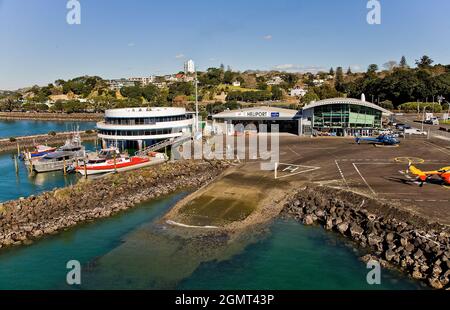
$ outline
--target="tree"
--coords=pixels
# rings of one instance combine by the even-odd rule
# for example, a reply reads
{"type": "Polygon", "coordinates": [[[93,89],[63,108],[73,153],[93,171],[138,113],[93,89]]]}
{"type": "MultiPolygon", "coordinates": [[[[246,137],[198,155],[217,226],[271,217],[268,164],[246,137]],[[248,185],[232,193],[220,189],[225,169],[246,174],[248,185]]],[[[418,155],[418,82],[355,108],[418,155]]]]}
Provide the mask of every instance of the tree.
{"type": "Polygon", "coordinates": [[[335,74],[333,67],[331,67],[329,73],[329,75],[334,76],[335,74]]]}
{"type": "Polygon", "coordinates": [[[351,68],[352,67],[348,67],[347,73],[345,74],[350,75],[352,75],[353,74],[351,68]]]}
{"type": "Polygon", "coordinates": [[[344,81],[343,68],[341,67],[337,67],[336,72],[335,83],[335,87],[337,91],[344,91],[344,81]]]}
{"type": "Polygon", "coordinates": [[[278,86],[273,86],[271,91],[272,93],[272,100],[281,100],[283,97],[283,93],[282,89],[278,86]]]}
{"type": "Polygon", "coordinates": [[[159,94],[159,90],[155,85],[151,84],[149,84],[142,89],[142,95],[148,102],[152,102],[155,101],[159,94]]]}
{"type": "Polygon", "coordinates": [[[426,55],[422,56],[421,59],[417,60],[416,60],[415,64],[421,69],[425,69],[430,67],[434,61],[428,56],[426,55]]]}
{"type": "Polygon", "coordinates": [[[316,101],[320,100],[319,96],[313,91],[309,91],[301,98],[302,103],[308,104],[314,101],[316,101]]]}
{"type": "Polygon", "coordinates": [[[374,76],[378,70],[379,69],[377,64],[372,64],[368,66],[367,74],[370,76],[374,76]]]}
{"type": "Polygon", "coordinates": [[[120,90],[121,95],[128,98],[133,99],[141,99],[142,95],[142,89],[138,86],[131,86],[127,87],[122,87],[120,90]]]}
{"type": "Polygon", "coordinates": [[[20,103],[18,102],[17,98],[13,97],[14,96],[10,96],[3,100],[1,107],[3,111],[4,110],[11,112],[20,107],[20,103]]]}
{"type": "Polygon", "coordinates": [[[400,61],[400,68],[404,69],[407,68],[408,68],[408,64],[407,63],[405,55],[404,57],[403,55],[400,61]]]}
{"type": "Polygon", "coordinates": [[[397,62],[392,60],[387,62],[382,66],[386,69],[386,70],[391,71],[396,67],[398,66],[397,62]]]}

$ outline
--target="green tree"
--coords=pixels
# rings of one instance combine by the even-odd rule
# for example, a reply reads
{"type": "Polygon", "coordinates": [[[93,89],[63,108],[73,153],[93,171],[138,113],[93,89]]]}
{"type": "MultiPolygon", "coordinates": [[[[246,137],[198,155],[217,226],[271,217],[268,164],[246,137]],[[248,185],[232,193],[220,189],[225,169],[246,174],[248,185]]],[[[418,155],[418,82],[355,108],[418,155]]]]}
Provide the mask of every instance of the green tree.
{"type": "Polygon", "coordinates": [[[283,99],[283,93],[282,89],[278,86],[273,86],[271,91],[272,93],[272,100],[279,100],[283,99]]]}
{"type": "Polygon", "coordinates": [[[376,75],[376,71],[377,72],[379,68],[378,69],[378,65],[374,64],[370,64],[372,65],[369,65],[367,71],[367,75],[372,77],[376,75]]]}
{"type": "Polygon", "coordinates": [[[400,61],[400,65],[399,63],[400,68],[404,68],[402,69],[408,68],[408,64],[407,63],[405,55],[404,57],[403,55],[400,61]]]}
{"type": "Polygon", "coordinates": [[[335,89],[340,92],[344,91],[344,79],[343,68],[341,67],[337,67],[336,71],[335,84],[335,89]]]}
{"type": "Polygon", "coordinates": [[[430,67],[431,67],[432,63],[434,62],[429,56],[425,55],[420,58],[422,59],[416,60],[415,64],[420,68],[422,69],[426,69],[430,67]]]}
{"type": "Polygon", "coordinates": [[[311,103],[311,102],[320,100],[319,96],[313,91],[309,91],[301,98],[302,103],[307,104],[311,103]]]}

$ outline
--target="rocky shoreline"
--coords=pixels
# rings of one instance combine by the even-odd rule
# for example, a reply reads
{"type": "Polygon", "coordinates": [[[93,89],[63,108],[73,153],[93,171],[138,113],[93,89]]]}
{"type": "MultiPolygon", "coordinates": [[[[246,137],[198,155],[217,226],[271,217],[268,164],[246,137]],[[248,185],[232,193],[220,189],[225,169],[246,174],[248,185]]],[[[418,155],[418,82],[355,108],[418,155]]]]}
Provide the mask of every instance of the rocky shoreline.
{"type": "Polygon", "coordinates": [[[368,198],[351,192],[323,187],[309,186],[294,194],[284,207],[282,215],[296,219],[306,225],[320,225],[327,230],[336,232],[348,238],[370,253],[362,258],[365,262],[375,259],[383,266],[397,269],[407,274],[414,279],[423,281],[433,289],[450,289],[450,233],[448,227],[435,223],[429,223],[422,218],[404,211],[400,211],[393,205],[368,198]]]}
{"type": "MultiPolygon", "coordinates": [[[[4,139],[0,139],[0,152],[13,151],[17,150],[18,145],[21,150],[28,148],[32,148],[36,144],[43,144],[54,145],[63,143],[71,137],[72,133],[66,132],[58,133],[54,135],[45,134],[39,135],[18,137],[13,139],[12,140],[8,138],[4,139]]],[[[94,141],[97,137],[97,133],[94,131],[86,131],[80,133],[81,139],[84,141],[94,141]]]]}
{"type": "Polygon", "coordinates": [[[191,188],[196,189],[212,181],[228,167],[228,163],[219,161],[179,161],[121,174],[111,175],[101,179],[91,180],[81,180],[75,185],[66,188],[54,190],[40,195],[7,202],[0,205],[0,248],[31,243],[35,240],[44,236],[54,234],[79,224],[101,218],[108,217],[125,210],[129,209],[142,202],[175,192],[181,189],[191,188]]]}
{"type": "Polygon", "coordinates": [[[100,113],[73,113],[69,114],[63,113],[58,113],[36,112],[0,112],[0,119],[7,120],[25,120],[23,119],[32,120],[41,120],[64,121],[100,121],[104,119],[104,115],[100,113]]]}

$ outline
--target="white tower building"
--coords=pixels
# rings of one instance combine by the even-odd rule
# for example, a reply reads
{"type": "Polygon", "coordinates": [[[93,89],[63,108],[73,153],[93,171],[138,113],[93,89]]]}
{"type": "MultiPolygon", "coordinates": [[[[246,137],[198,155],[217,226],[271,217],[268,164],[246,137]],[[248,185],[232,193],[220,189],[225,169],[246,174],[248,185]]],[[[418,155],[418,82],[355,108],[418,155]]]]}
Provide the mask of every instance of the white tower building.
{"type": "Polygon", "coordinates": [[[189,60],[185,62],[184,67],[184,72],[187,74],[191,73],[195,73],[195,64],[193,60],[189,60]]]}

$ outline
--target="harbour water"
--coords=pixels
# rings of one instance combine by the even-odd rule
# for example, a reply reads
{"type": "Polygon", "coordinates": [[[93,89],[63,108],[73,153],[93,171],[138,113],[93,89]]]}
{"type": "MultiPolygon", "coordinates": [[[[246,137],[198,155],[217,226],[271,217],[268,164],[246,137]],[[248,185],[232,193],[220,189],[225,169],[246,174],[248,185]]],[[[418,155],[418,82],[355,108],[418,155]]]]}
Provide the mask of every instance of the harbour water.
{"type": "MultiPolygon", "coordinates": [[[[277,220],[270,226],[269,233],[230,257],[217,258],[189,265],[199,254],[189,248],[189,244],[180,244],[164,237],[153,237],[149,244],[149,237],[169,228],[158,222],[161,216],[188,193],[180,192],[156,201],[148,202],[113,217],[82,225],[56,235],[37,241],[33,245],[0,250],[0,289],[135,289],[158,289],[162,288],[187,289],[421,289],[420,285],[407,279],[395,272],[382,270],[382,285],[371,286],[366,283],[367,268],[358,259],[358,254],[336,234],[325,231],[318,227],[306,227],[291,220],[277,220]],[[66,285],[66,262],[77,259],[82,265],[82,284],[79,288],[66,285]],[[182,257],[174,257],[173,247],[177,253],[184,253],[182,257]],[[194,266],[190,272],[184,265],[194,266]],[[149,261],[149,257],[158,259],[149,261]]],[[[0,202],[36,194],[58,187],[66,186],[78,180],[74,175],[64,176],[59,172],[32,176],[22,167],[17,177],[15,173],[12,153],[0,153],[0,202]]]]}
{"type": "Polygon", "coordinates": [[[0,120],[0,138],[6,138],[31,135],[46,134],[52,131],[59,132],[65,132],[74,130],[78,127],[80,131],[83,131],[95,128],[96,124],[95,122],[88,122],[66,121],[52,121],[30,120],[0,120]]]}

